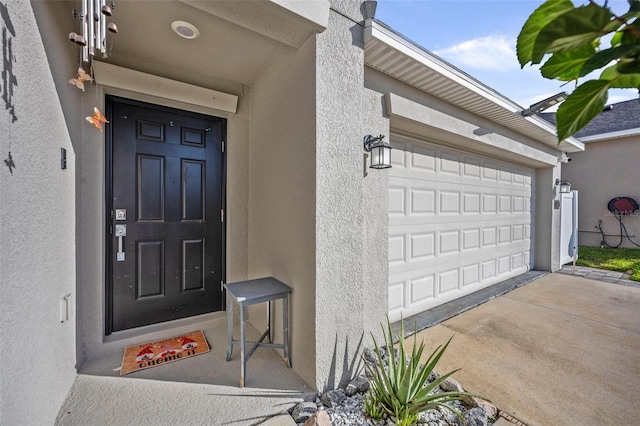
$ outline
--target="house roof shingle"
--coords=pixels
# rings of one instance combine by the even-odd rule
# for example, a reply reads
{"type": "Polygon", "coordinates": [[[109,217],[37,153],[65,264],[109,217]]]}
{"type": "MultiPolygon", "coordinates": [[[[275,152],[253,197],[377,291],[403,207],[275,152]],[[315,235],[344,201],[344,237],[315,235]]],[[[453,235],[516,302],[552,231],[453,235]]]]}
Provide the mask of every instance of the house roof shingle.
{"type": "MultiPolygon", "coordinates": [[[[578,139],[584,137],[640,128],[640,102],[637,98],[630,100],[609,105],[588,124],[575,135],[578,139]]],[[[554,111],[550,113],[540,113],[539,116],[556,126],[556,116],[554,111]]]]}

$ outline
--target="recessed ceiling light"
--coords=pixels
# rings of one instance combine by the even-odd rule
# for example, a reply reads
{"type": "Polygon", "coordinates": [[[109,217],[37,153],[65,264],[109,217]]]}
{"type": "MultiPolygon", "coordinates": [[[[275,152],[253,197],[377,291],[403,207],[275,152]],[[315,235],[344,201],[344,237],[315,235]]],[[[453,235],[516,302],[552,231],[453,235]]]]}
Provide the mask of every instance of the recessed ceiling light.
{"type": "Polygon", "coordinates": [[[192,24],[188,22],[182,21],[174,21],[171,25],[172,30],[182,37],[188,39],[196,39],[199,35],[199,30],[192,24]]]}

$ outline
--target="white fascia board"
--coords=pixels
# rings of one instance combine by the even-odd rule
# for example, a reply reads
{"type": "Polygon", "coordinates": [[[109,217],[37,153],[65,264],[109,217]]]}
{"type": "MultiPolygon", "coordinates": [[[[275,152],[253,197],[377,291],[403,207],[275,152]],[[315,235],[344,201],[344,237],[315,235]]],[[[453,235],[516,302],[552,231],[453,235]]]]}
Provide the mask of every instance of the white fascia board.
{"type": "MultiPolygon", "coordinates": [[[[567,152],[577,152],[584,151],[585,147],[581,140],[579,140],[574,137],[567,137],[559,144],[559,148],[567,152]]],[[[535,115],[530,117],[525,117],[528,121],[547,131],[555,136],[557,131],[556,127],[544,119],[535,115]]]]}
{"type": "MultiPolygon", "coordinates": [[[[465,88],[479,95],[493,103],[516,115],[521,115],[522,107],[450,64],[381,23],[372,19],[366,19],[363,38],[365,45],[370,39],[375,39],[387,45],[391,48],[407,56],[425,66],[432,69],[447,78],[465,88]]],[[[538,116],[521,117],[527,121],[554,136],[556,135],[556,127],[538,116]]],[[[574,138],[570,137],[561,142],[565,150],[571,152],[584,151],[584,144],[574,138]]]]}
{"type": "Polygon", "coordinates": [[[609,139],[614,139],[634,136],[636,135],[640,135],[640,128],[634,128],[625,130],[594,135],[582,137],[578,138],[581,142],[586,143],[606,140],[609,139]]]}
{"type": "Polygon", "coordinates": [[[101,85],[167,99],[230,113],[237,113],[238,96],[181,82],[102,62],[93,61],[94,76],[96,83],[101,85]]]}

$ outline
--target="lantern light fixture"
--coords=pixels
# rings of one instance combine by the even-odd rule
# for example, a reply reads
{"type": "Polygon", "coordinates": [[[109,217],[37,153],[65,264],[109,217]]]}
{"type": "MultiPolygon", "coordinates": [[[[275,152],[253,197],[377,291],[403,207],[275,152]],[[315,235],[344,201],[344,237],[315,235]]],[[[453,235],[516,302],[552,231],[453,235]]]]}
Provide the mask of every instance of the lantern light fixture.
{"type": "Polygon", "coordinates": [[[392,147],[382,139],[386,136],[382,135],[375,137],[371,135],[364,136],[364,150],[370,153],[370,168],[378,169],[391,168],[391,151],[392,147]]]}
{"type": "Polygon", "coordinates": [[[556,179],[555,186],[559,186],[559,192],[562,193],[570,193],[571,191],[571,183],[566,180],[564,180],[556,179]]]}

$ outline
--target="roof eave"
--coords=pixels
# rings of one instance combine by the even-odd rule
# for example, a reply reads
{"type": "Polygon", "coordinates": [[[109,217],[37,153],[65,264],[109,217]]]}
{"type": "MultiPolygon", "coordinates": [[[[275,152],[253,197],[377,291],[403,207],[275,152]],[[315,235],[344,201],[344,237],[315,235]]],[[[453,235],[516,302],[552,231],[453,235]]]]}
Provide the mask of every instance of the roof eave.
{"type": "Polygon", "coordinates": [[[597,134],[581,137],[579,137],[579,140],[584,143],[596,142],[606,140],[616,139],[635,136],[637,135],[640,136],[640,128],[633,128],[619,131],[597,134]]]}
{"type": "MultiPolygon", "coordinates": [[[[537,116],[522,117],[521,112],[524,108],[410,40],[375,19],[366,19],[364,28],[365,64],[397,79],[469,111],[524,134],[545,144],[567,152],[584,151],[584,144],[573,137],[564,140],[558,145],[555,126],[537,116]],[[429,87],[429,83],[417,84],[425,80],[421,74],[416,72],[409,78],[402,74],[406,67],[401,68],[388,66],[384,63],[397,64],[399,60],[409,61],[414,69],[422,68],[424,73],[434,72],[446,79],[449,92],[456,92],[450,96],[442,91],[429,87]],[[376,45],[378,42],[392,50],[382,58],[375,58],[367,54],[368,47],[376,45]]],[[[442,89],[443,85],[440,81],[437,89],[442,89]]]]}

